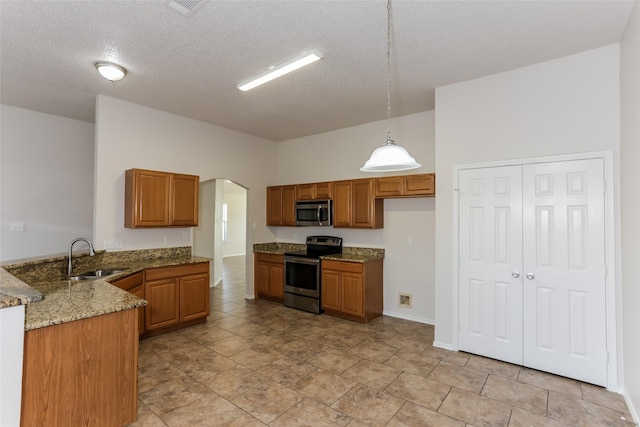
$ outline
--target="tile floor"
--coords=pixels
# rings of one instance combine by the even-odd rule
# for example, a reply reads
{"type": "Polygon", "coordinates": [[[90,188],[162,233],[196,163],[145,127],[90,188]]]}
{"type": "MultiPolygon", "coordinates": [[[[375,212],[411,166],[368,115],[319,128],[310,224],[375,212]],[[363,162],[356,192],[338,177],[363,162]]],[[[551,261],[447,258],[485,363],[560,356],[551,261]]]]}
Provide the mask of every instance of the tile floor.
{"type": "Polygon", "coordinates": [[[591,385],[477,356],[433,348],[433,326],[384,316],[366,325],[322,315],[313,315],[267,301],[244,299],[245,274],[243,257],[226,258],[222,284],[211,289],[211,314],[207,323],[144,340],[140,343],[138,420],[130,426],[352,426],[618,426],[632,426],[631,417],[621,396],[591,385]]]}

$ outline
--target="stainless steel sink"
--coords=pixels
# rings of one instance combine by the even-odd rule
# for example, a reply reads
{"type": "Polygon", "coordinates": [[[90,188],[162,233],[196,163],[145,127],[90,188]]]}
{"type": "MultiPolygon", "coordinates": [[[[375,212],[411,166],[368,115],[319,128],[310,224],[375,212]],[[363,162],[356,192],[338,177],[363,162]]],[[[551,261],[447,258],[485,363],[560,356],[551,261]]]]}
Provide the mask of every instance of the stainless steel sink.
{"type": "Polygon", "coordinates": [[[98,269],[96,270],[90,271],[80,274],[69,276],[68,275],[67,279],[75,281],[91,280],[95,280],[102,277],[111,276],[109,275],[120,273],[124,271],[124,269],[98,269]]]}

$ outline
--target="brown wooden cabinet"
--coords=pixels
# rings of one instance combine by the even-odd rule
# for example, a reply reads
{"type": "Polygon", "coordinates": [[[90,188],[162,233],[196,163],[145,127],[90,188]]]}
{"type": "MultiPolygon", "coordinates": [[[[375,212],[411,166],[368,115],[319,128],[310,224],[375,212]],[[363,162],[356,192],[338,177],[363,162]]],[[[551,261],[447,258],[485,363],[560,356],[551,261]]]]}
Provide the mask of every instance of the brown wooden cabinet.
{"type": "Polygon", "coordinates": [[[297,184],[297,200],[317,200],[332,199],[332,182],[318,182],[320,183],[315,183],[297,184]]]}
{"type": "Polygon", "coordinates": [[[284,294],[284,256],[278,254],[254,253],[254,291],[257,297],[278,301],[282,301],[284,294]]]}
{"type": "Polygon", "coordinates": [[[130,169],[125,172],[125,227],[132,228],[155,227],[185,227],[198,225],[198,209],[199,177],[197,176],[139,169],[130,169]]]}
{"type": "Polygon", "coordinates": [[[334,227],[367,228],[375,229],[382,228],[384,224],[383,199],[375,199],[375,180],[371,178],[369,179],[364,179],[337,181],[333,182],[334,227]]]}
{"type": "Polygon", "coordinates": [[[25,332],[22,395],[21,426],[96,426],[119,427],[135,422],[137,414],[137,376],[138,354],[137,309],[131,309],[32,330],[25,332]]]}
{"type": "Polygon", "coordinates": [[[267,216],[266,220],[268,226],[296,226],[295,213],[296,191],[296,185],[287,185],[285,186],[277,186],[267,187],[267,216]]]}
{"type": "Polygon", "coordinates": [[[209,262],[150,269],[145,270],[145,298],[149,304],[145,307],[145,337],[206,321],[206,318],[209,314],[209,262]]]}
{"type": "Polygon", "coordinates": [[[330,260],[323,260],[322,265],[322,308],[329,314],[366,323],[382,314],[383,308],[383,260],[378,260],[365,263],[346,262],[330,260]]]}
{"type": "Polygon", "coordinates": [[[376,184],[375,197],[380,198],[411,197],[431,197],[435,196],[435,174],[416,174],[411,175],[384,177],[375,178],[376,184]]]}
{"type": "MultiPolygon", "coordinates": [[[[112,282],[113,285],[130,293],[142,299],[145,299],[144,278],[143,272],[138,272],[126,277],[112,282]]],[[[138,330],[140,335],[144,334],[145,322],[144,307],[138,307],[138,330]]]]}

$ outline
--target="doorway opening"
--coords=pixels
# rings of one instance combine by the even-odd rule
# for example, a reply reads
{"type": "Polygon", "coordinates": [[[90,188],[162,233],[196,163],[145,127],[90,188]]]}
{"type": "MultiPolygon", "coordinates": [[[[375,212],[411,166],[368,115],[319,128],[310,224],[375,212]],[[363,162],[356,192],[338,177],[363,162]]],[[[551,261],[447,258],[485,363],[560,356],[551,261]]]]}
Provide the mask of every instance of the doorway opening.
{"type": "Polygon", "coordinates": [[[245,260],[247,252],[247,221],[248,189],[230,180],[224,179],[212,179],[200,183],[199,212],[199,226],[193,229],[193,255],[212,258],[210,269],[210,286],[217,286],[223,280],[223,259],[230,257],[245,260]]]}

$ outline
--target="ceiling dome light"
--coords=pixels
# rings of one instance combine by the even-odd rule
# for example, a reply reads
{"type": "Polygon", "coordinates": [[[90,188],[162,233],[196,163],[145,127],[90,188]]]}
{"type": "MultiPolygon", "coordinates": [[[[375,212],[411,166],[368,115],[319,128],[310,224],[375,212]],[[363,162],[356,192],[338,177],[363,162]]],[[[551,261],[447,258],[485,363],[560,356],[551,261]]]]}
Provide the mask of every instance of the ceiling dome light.
{"type": "Polygon", "coordinates": [[[113,82],[122,80],[125,76],[127,72],[126,69],[119,65],[113,63],[107,62],[96,62],[95,66],[100,74],[105,78],[113,82]]]}

